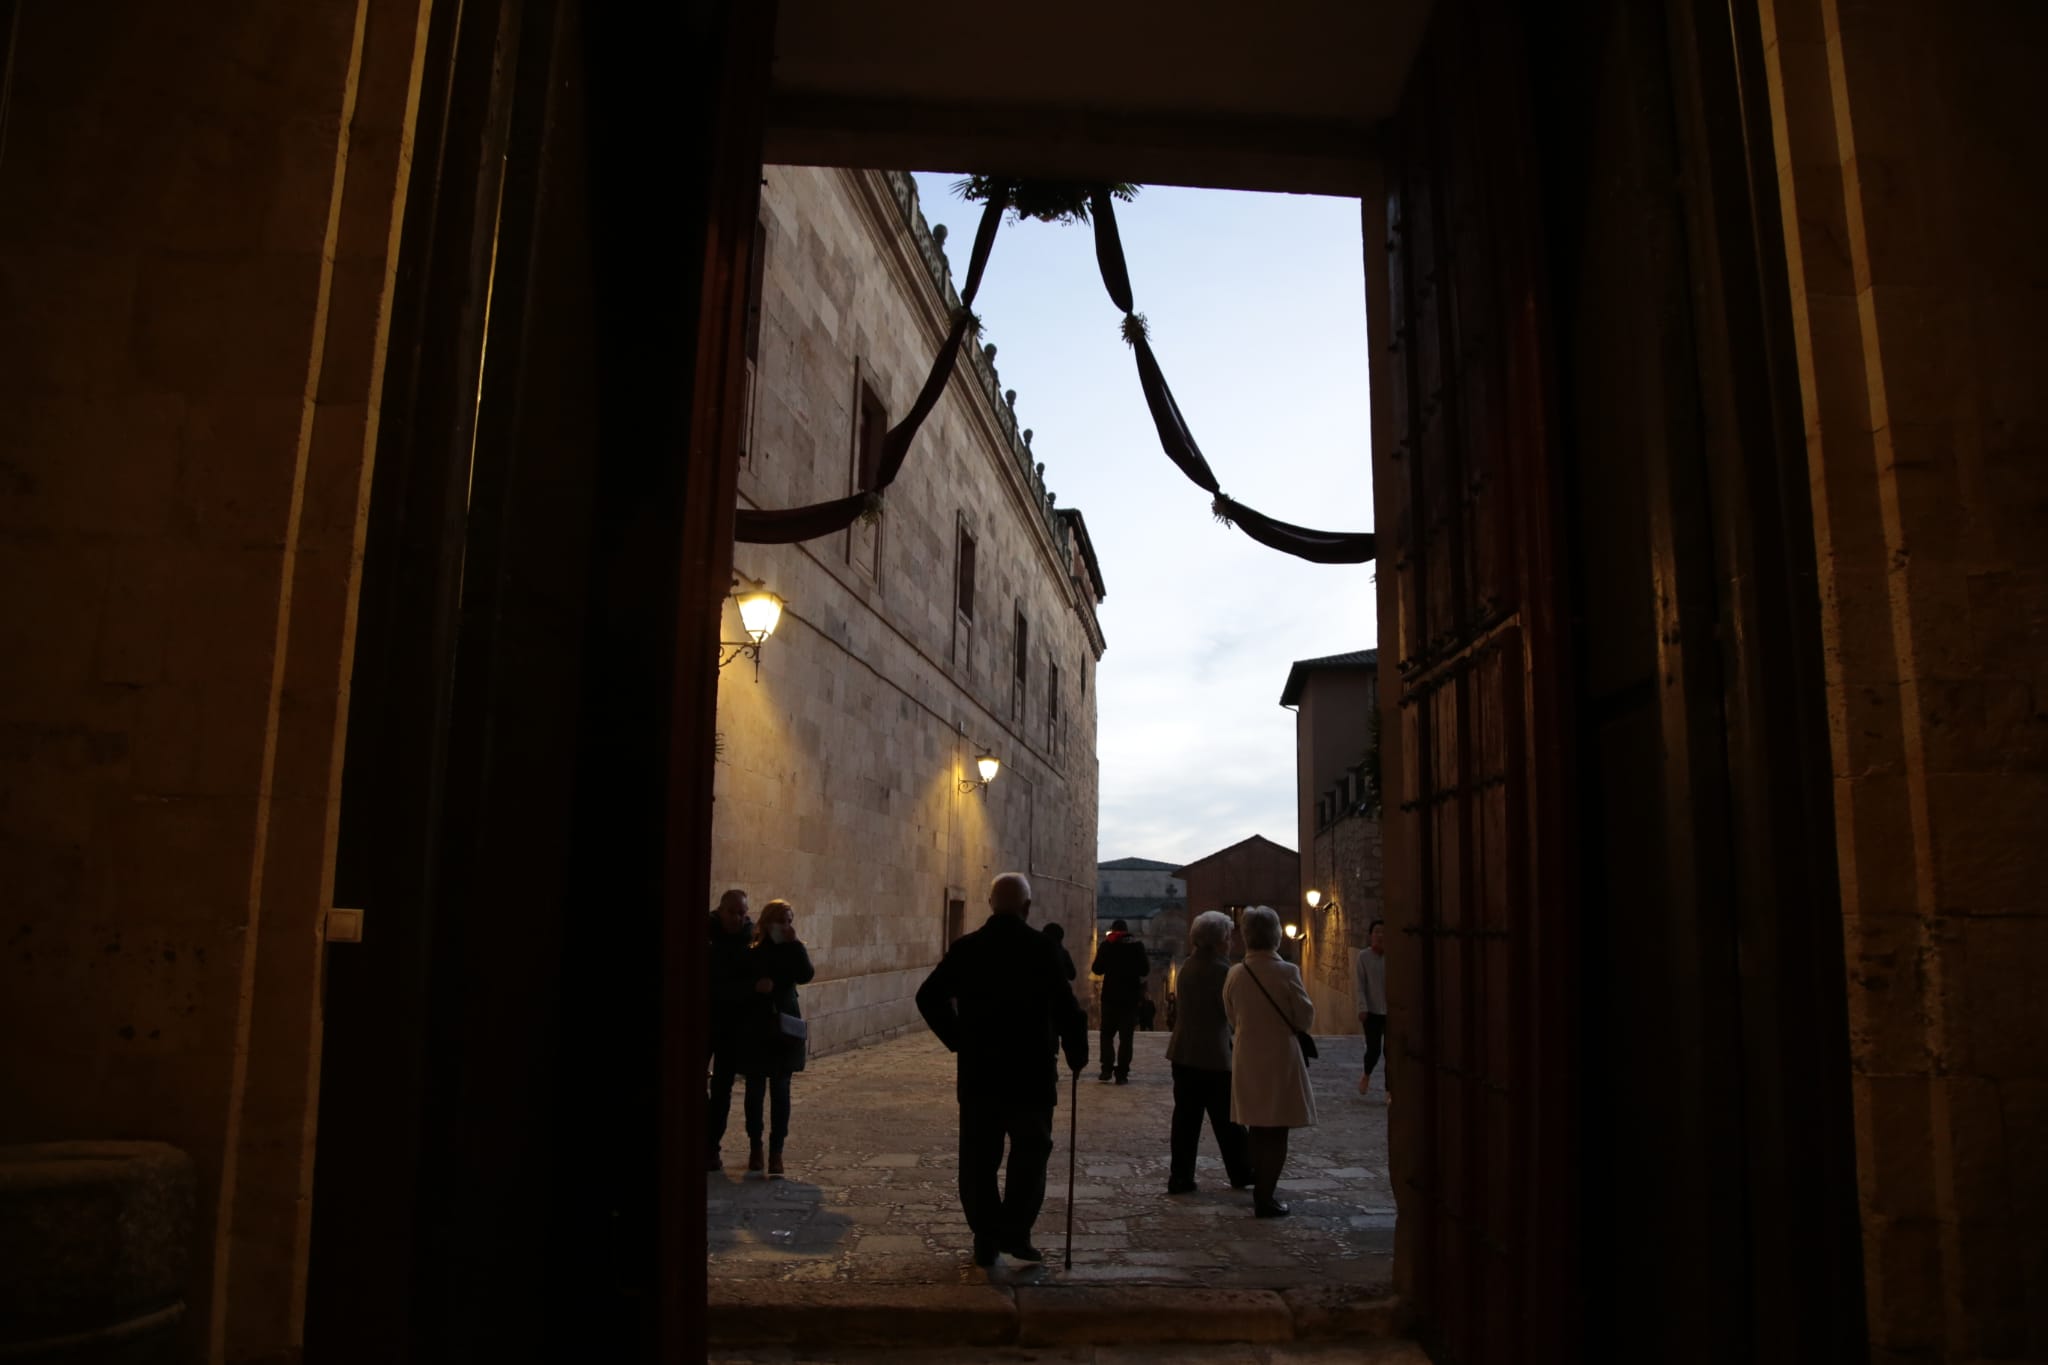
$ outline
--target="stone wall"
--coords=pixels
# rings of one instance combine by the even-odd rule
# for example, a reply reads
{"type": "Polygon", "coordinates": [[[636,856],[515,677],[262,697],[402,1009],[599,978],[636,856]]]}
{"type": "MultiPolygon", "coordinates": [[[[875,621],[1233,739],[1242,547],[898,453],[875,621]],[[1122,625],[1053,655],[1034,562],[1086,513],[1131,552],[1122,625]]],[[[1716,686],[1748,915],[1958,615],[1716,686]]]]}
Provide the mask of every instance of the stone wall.
{"type": "Polygon", "coordinates": [[[1848,977],[1854,1098],[1873,1360],[2039,1359],[2048,1353],[2048,1065],[2048,1016],[2039,999],[2048,971],[2048,716],[2041,701],[2048,686],[2048,290],[2040,227],[2048,218],[2048,125],[2038,113],[2039,55],[2048,48],[2048,10],[2036,5],[1930,6],[1899,0],[1849,6],[1810,0],[1764,0],[1768,69],[1804,402],[1820,576],[1848,977]]]}
{"type": "Polygon", "coordinates": [[[1311,849],[1312,884],[1326,896],[1319,908],[1302,910],[1306,933],[1301,965],[1317,1012],[1319,1033],[1362,1033],[1353,985],[1352,963],[1366,945],[1370,924],[1382,915],[1382,845],[1380,820],[1353,812],[1343,816],[1316,832],[1311,849]]]}
{"type": "MultiPolygon", "coordinates": [[[[728,885],[792,900],[820,976],[804,995],[815,1052],[826,1052],[916,1026],[913,992],[947,944],[949,901],[964,901],[964,928],[983,922],[988,879],[1001,870],[1026,870],[1036,887],[1034,922],[1061,921],[1083,972],[1092,929],[1097,805],[1094,671],[1102,644],[1093,613],[1096,591],[1050,504],[986,359],[967,355],[915,443],[878,524],[795,546],[738,546],[735,567],[788,599],[781,626],[763,649],[759,676],[742,660],[721,677],[712,896],[728,885]],[[971,628],[955,618],[958,532],[976,538],[976,602],[971,628]],[[1030,625],[1025,690],[1014,697],[1014,618],[1020,609],[1030,625]],[[960,791],[984,744],[1003,761],[987,790],[960,791]],[[1059,721],[1049,730],[1048,693],[1058,667],[1059,721]]],[[[770,166],[762,199],[767,248],[753,421],[739,488],[747,504],[786,508],[850,491],[861,383],[896,421],[912,403],[942,336],[945,314],[932,267],[942,265],[901,176],[770,166]]]]}
{"type": "Polygon", "coordinates": [[[411,0],[310,0],[287,6],[227,0],[202,7],[131,3],[20,6],[0,185],[0,581],[0,733],[0,879],[6,958],[0,981],[0,1142],[84,1138],[162,1139],[191,1155],[198,1196],[191,1349],[208,1360],[270,1358],[296,1348],[303,1305],[322,964],[356,586],[397,232],[408,170],[424,8],[411,0]]]}

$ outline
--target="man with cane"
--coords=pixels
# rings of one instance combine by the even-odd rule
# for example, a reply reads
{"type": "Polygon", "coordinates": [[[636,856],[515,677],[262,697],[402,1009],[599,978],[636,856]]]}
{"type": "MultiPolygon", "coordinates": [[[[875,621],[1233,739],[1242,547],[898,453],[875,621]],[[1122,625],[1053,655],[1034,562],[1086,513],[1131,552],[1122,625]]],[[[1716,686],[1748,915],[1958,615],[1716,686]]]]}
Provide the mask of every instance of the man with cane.
{"type": "Polygon", "coordinates": [[[999,1253],[1034,1263],[1044,1258],[1030,1237],[1044,1198],[1058,1084],[1055,1039],[1076,1074],[1088,1063],[1087,1020],[1070,987],[1055,944],[1027,927],[1032,887],[1021,873],[1005,873],[994,879],[990,891],[990,917],[980,929],[959,938],[916,993],[917,1007],[934,1034],[956,1055],[956,1090],[960,1119],[958,1180],[963,1212],[974,1236],[974,1263],[992,1267],[999,1253]],[[999,1190],[997,1176],[1008,1144],[1007,1181],[999,1190]]]}

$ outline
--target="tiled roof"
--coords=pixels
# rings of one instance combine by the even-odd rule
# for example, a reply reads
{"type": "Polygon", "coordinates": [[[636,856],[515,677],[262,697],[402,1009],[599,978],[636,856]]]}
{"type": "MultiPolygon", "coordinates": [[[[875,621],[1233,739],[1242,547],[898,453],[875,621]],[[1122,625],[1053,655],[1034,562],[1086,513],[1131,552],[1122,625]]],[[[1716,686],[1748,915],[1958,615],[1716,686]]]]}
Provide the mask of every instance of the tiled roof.
{"type": "Polygon", "coordinates": [[[1318,671],[1348,671],[1377,669],[1377,648],[1369,648],[1344,653],[1297,661],[1292,664],[1279,703],[1283,706],[1297,705],[1309,674],[1318,671]]]}
{"type": "Polygon", "coordinates": [[[1177,877],[1184,877],[1189,870],[1250,844],[1261,843],[1291,858],[1298,856],[1295,850],[1289,849],[1261,835],[1256,834],[1187,864],[1174,872],[1177,877]]]}
{"type": "Polygon", "coordinates": [[[1130,921],[1148,920],[1165,911],[1185,908],[1185,902],[1178,898],[1151,896],[1097,896],[1095,918],[1105,921],[1121,918],[1130,921]]]}
{"type": "Polygon", "coordinates": [[[1098,863],[1098,869],[1105,871],[1172,871],[1176,864],[1136,857],[1127,857],[1120,859],[1098,863]]]}

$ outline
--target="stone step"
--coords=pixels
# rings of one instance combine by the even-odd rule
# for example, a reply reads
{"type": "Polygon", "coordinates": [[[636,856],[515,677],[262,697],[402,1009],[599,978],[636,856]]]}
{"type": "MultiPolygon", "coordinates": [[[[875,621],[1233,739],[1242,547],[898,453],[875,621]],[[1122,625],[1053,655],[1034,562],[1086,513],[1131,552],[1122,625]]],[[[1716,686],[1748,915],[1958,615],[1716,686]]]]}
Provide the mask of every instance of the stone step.
{"type": "Polygon", "coordinates": [[[823,1345],[887,1347],[1189,1343],[1268,1343],[1323,1340],[1394,1341],[1404,1325],[1398,1299],[1334,1286],[1271,1290],[1155,1285],[789,1283],[766,1281],[722,1281],[710,1287],[709,1332],[713,1346],[823,1345]]]}

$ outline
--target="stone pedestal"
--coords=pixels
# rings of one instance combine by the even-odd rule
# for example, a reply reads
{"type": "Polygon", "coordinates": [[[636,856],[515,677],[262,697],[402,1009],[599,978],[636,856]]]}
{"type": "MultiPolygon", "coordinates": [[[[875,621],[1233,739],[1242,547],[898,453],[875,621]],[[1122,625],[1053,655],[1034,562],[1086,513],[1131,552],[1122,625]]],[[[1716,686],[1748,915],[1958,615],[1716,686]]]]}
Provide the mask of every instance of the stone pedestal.
{"type": "Polygon", "coordinates": [[[178,1361],[194,1226],[194,1181],[191,1161],[177,1148],[153,1142],[75,1141],[0,1147],[0,1360],[11,1362],[62,1362],[66,1365],[149,1365],[178,1361]]]}

